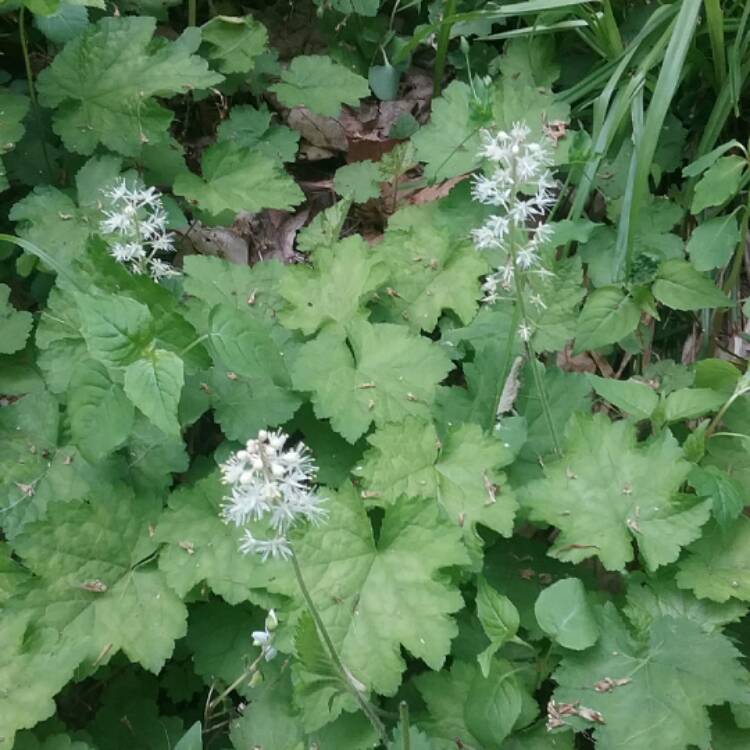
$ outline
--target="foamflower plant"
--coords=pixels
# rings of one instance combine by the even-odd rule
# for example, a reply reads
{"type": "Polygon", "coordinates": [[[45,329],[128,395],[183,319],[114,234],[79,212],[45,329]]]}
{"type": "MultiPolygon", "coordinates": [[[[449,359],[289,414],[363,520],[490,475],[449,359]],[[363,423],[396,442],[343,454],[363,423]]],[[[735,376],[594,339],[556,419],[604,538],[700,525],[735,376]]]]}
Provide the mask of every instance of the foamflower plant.
{"type": "MultiPolygon", "coordinates": [[[[225,523],[234,525],[243,531],[238,550],[244,554],[258,555],[263,563],[271,559],[291,562],[300,591],[320,637],[342,682],[351,693],[381,738],[387,742],[386,730],[375,709],[366,698],[366,688],[344,665],[306,585],[302,569],[293,548],[290,532],[297,527],[323,523],[328,517],[323,498],[315,485],[317,468],[308,447],[301,442],[290,447],[288,435],[281,431],[260,430],[257,436],[246,441],[244,448],[232,454],[220,466],[223,483],[231,488],[221,507],[221,516],[225,523]]],[[[270,660],[275,656],[274,635],[277,622],[275,611],[271,611],[266,619],[265,630],[252,633],[254,645],[261,647],[261,657],[270,660]]]]}
{"type": "Polygon", "coordinates": [[[557,453],[560,448],[545,388],[537,366],[532,341],[535,329],[529,310],[530,305],[544,310],[544,299],[534,289],[534,280],[553,275],[542,263],[542,249],[552,238],[553,230],[545,223],[550,211],[557,201],[556,193],[557,183],[551,170],[552,152],[548,139],[534,140],[529,126],[516,122],[509,131],[482,131],[479,156],[490,164],[485,174],[475,175],[472,190],[473,199],[496,210],[482,225],[471,232],[475,247],[482,251],[494,251],[493,257],[500,259],[483,283],[484,303],[493,304],[502,299],[515,299],[514,321],[517,333],[525,348],[550,433],[557,453]]]}

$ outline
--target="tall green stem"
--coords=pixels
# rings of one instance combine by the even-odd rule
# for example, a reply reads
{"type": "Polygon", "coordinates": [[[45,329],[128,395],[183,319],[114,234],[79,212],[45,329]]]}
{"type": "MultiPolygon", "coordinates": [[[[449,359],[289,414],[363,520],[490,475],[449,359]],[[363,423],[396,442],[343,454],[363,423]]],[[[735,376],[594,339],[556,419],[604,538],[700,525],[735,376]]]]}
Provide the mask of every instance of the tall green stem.
{"type": "Polygon", "coordinates": [[[188,26],[193,27],[197,25],[197,0],[188,0],[188,26]]]}
{"type": "MultiPolygon", "coordinates": [[[[545,385],[538,368],[538,361],[531,340],[530,331],[528,335],[522,337],[528,361],[531,368],[535,386],[553,445],[554,451],[558,456],[562,455],[561,445],[557,434],[545,385]]],[[[524,288],[524,276],[519,272],[514,248],[511,252],[515,283],[516,302],[523,325],[528,326],[528,318],[523,294],[524,288]]]]}
{"type": "Polygon", "coordinates": [[[408,705],[405,701],[401,701],[399,705],[400,721],[402,740],[402,745],[401,750],[411,750],[410,733],[410,722],[408,705]]]}
{"type": "Polygon", "coordinates": [[[452,23],[446,20],[455,14],[456,6],[456,0],[444,0],[440,29],[438,37],[434,71],[433,88],[433,95],[438,96],[441,91],[441,85],[445,70],[445,66],[450,37],[452,23]]]}
{"type": "Polygon", "coordinates": [[[363,711],[383,742],[387,745],[388,739],[385,727],[373,708],[353,683],[351,676],[342,662],[317,609],[305,582],[296,554],[292,552],[291,561],[298,585],[317,630],[328,651],[332,661],[340,676],[357,701],[363,711]]]}

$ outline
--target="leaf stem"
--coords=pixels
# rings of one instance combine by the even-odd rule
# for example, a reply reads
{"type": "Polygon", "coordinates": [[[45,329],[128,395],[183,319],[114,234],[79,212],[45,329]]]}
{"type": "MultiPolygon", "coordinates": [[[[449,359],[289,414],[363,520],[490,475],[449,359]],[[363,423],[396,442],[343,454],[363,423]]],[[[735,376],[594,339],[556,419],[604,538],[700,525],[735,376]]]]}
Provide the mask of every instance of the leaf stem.
{"type": "Polygon", "coordinates": [[[212,712],[231,692],[247,679],[252,677],[257,671],[259,665],[263,657],[262,651],[257,658],[241,673],[239,677],[235,680],[219,695],[208,704],[208,713],[212,712]]]}
{"type": "Polygon", "coordinates": [[[401,701],[399,705],[400,720],[402,739],[402,750],[411,750],[410,733],[410,722],[408,705],[406,701],[401,701]]]}
{"type": "Polygon", "coordinates": [[[388,741],[387,733],[385,727],[373,708],[352,681],[352,677],[342,662],[311,596],[304,579],[296,554],[292,550],[291,559],[292,565],[300,590],[320,636],[328,651],[334,665],[342,679],[356,699],[366,716],[385,745],[388,741]]]}
{"type": "Polygon", "coordinates": [[[441,16],[441,24],[438,37],[433,82],[433,96],[438,96],[441,91],[442,80],[445,70],[445,66],[448,48],[450,40],[450,32],[454,22],[446,20],[456,14],[456,0],[444,0],[443,9],[441,16]]]}

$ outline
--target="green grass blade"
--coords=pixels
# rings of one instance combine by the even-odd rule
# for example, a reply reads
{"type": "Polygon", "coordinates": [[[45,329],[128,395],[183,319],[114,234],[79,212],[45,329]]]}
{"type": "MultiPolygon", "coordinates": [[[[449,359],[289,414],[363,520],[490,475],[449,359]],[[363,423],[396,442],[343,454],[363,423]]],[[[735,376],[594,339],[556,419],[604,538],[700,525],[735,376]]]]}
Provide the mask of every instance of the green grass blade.
{"type": "Polygon", "coordinates": [[[698,0],[684,0],[681,6],[671,32],[671,37],[649,106],[640,140],[633,156],[635,164],[631,195],[625,195],[630,208],[622,213],[615,252],[616,277],[620,277],[630,269],[634,229],[642,205],[648,192],[648,181],[652,163],[667,112],[681,80],[688,49],[694,35],[702,2],[698,0]]]}

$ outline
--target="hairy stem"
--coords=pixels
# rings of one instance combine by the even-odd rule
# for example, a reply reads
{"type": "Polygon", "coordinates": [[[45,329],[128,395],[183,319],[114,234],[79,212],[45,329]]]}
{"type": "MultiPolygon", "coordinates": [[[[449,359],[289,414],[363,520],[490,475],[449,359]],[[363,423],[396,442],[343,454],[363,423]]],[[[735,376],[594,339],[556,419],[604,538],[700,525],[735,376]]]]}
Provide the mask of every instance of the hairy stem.
{"type": "Polygon", "coordinates": [[[401,750],[411,750],[410,735],[410,722],[408,705],[405,701],[401,701],[399,705],[400,721],[402,737],[402,745],[401,750]]]}
{"type": "Polygon", "coordinates": [[[387,744],[388,739],[385,727],[373,708],[353,683],[351,676],[341,660],[311,596],[304,579],[296,554],[292,552],[291,561],[298,585],[317,630],[327,649],[334,665],[343,680],[383,742],[387,744]]]}

